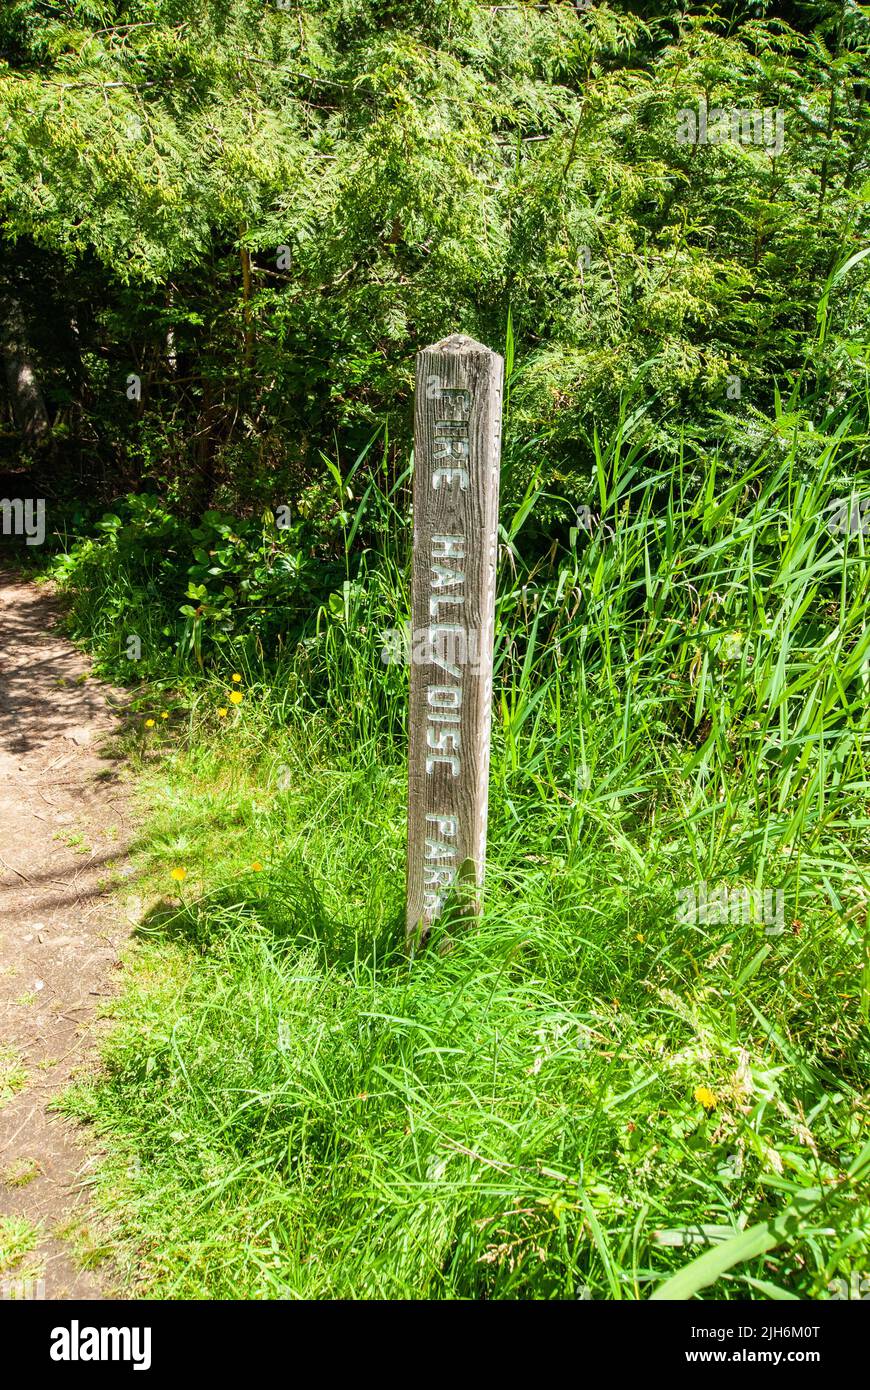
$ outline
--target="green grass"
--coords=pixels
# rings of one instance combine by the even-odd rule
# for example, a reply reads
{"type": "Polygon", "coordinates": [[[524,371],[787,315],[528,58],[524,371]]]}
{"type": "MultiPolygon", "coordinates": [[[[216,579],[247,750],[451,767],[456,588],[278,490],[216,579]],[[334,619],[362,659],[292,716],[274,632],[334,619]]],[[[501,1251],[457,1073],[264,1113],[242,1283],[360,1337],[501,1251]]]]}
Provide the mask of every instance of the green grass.
{"type": "Polygon", "coordinates": [[[18,1056],[11,1049],[0,1049],[0,1108],[9,1103],[19,1091],[27,1085],[28,1079],[28,1073],[18,1056]]]}
{"type": "Polygon", "coordinates": [[[26,1186],[40,1175],[43,1170],[39,1161],[33,1158],[27,1158],[21,1157],[10,1162],[0,1173],[0,1179],[8,1188],[17,1188],[26,1186]]]}
{"type": "Polygon", "coordinates": [[[868,897],[868,561],[860,533],[838,548],[826,526],[832,500],[850,490],[848,418],[820,423],[818,465],[803,475],[795,467],[787,422],[777,422],[756,470],[734,479],[714,457],[684,473],[639,481],[629,444],[619,434],[599,456],[595,530],[572,534],[558,554],[524,564],[519,549],[524,509],[504,519],[486,914],[469,932],[443,926],[412,961],[401,950],[404,882],[404,670],[381,663],[379,631],[407,617],[403,572],[394,555],[370,555],[296,649],[270,667],[239,641],[211,671],[142,689],[126,745],[140,765],[144,821],[136,890],[146,903],[103,1079],[70,1100],[108,1141],[102,1190],[137,1287],[155,1297],[546,1298],[826,1298],[832,1278],[866,1271],[870,1244],[867,1129],[868,897]],[[691,922],[678,912],[678,891],[702,883],[783,893],[784,931],[771,935],[759,921],[691,922]],[[233,668],[243,675],[244,702],[221,720],[233,668]]]}
{"type": "Polygon", "coordinates": [[[0,1216],[0,1274],[4,1274],[20,1266],[22,1260],[36,1249],[41,1235],[40,1227],[22,1217],[0,1216]]]}

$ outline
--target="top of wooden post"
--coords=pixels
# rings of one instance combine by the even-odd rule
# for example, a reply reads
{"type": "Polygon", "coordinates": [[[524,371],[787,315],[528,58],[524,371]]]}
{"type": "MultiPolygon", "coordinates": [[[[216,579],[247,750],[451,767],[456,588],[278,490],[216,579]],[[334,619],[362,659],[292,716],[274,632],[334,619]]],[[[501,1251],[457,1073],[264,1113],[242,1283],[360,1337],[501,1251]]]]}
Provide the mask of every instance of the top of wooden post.
{"type": "Polygon", "coordinates": [[[466,335],[459,333],[454,333],[422,350],[426,352],[479,353],[494,357],[500,356],[494,350],[466,335]]]}

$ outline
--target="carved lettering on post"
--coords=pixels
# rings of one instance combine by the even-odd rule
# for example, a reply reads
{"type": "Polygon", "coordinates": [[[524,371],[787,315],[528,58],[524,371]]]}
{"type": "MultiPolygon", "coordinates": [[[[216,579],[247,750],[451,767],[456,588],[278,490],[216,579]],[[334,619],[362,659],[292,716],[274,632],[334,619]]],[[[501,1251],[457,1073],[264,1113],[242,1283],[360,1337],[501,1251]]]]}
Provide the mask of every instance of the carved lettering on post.
{"type": "Polygon", "coordinates": [[[416,385],[411,673],[410,677],[407,932],[418,940],[439,915],[452,888],[460,881],[466,889],[466,909],[478,911],[484,875],[486,844],[503,364],[501,356],[468,337],[454,335],[418,353],[416,385]]]}

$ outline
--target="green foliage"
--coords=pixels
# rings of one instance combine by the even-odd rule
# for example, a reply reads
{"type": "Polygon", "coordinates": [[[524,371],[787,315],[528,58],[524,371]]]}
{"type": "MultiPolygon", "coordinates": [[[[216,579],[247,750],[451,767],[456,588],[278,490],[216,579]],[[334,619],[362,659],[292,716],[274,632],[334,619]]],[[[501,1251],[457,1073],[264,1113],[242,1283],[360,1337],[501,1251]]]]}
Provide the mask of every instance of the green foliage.
{"type": "Polygon", "coordinates": [[[861,379],[866,360],[867,266],[857,262],[825,300],[825,332],[815,322],[830,276],[867,241],[867,17],[858,6],[799,7],[790,24],[743,6],[727,21],[705,5],[642,19],[633,5],[491,7],[455,0],[435,4],[299,3],[286,11],[254,0],[137,2],[122,5],[17,4],[4,16],[7,61],[0,65],[0,213],[7,258],[63,259],[66,279],[56,313],[67,320],[88,300],[91,320],[78,326],[83,368],[70,417],[74,440],[101,420],[94,446],[107,459],[129,458],[157,488],[174,490],[193,511],[249,499],[276,506],[289,480],[314,481],[337,429],[355,450],[390,411],[397,446],[406,442],[413,351],[449,331],[463,330],[499,347],[512,310],[518,362],[507,448],[518,497],[528,482],[529,446],[548,441],[551,481],[577,501],[593,468],[592,428],[609,428],[627,390],[644,391],[659,458],[674,461],[686,426],[708,443],[719,436],[722,411],[738,431],[752,411],[772,412],[776,385],[846,397],[861,379]],[[731,111],[783,113],[783,141],[680,144],[681,113],[703,103],[731,111]],[[142,377],[143,401],[127,409],[123,385],[131,370],[142,377]],[[726,394],[733,376],[741,377],[741,405],[726,394]]]}

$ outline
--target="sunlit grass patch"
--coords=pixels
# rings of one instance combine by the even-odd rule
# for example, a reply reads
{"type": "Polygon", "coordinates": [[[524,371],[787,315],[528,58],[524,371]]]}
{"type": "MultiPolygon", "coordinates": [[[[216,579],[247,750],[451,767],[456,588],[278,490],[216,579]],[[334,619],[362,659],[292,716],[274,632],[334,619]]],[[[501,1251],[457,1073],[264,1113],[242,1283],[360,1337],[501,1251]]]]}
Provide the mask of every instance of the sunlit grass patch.
{"type": "Polygon", "coordinates": [[[0,1107],[5,1105],[21,1090],[28,1084],[28,1073],[21,1059],[12,1049],[0,1049],[0,1107]]]}
{"type": "Polygon", "coordinates": [[[9,1216],[0,1216],[0,1275],[19,1268],[22,1260],[36,1249],[41,1235],[40,1227],[23,1217],[9,1216]]]}

